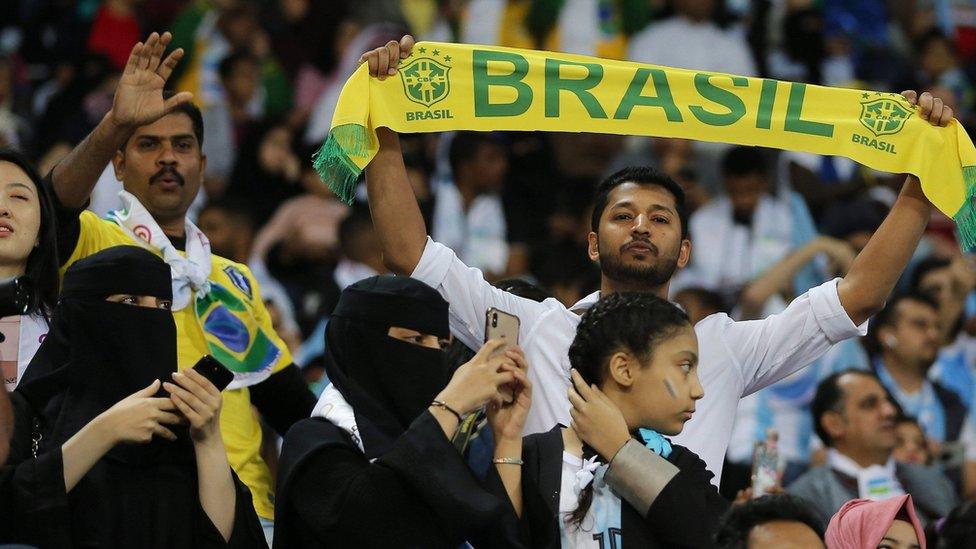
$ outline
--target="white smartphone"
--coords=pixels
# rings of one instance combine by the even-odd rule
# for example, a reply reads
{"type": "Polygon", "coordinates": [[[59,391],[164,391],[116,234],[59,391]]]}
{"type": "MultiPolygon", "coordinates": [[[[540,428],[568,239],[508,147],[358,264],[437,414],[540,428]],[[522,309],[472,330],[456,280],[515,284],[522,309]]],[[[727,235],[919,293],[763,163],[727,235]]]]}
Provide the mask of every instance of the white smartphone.
{"type": "Polygon", "coordinates": [[[486,317],[485,342],[494,339],[501,339],[510,345],[517,345],[519,337],[520,320],[517,316],[493,307],[487,309],[486,317]]]}
{"type": "MultiPolygon", "coordinates": [[[[485,342],[496,339],[504,340],[507,343],[496,354],[503,352],[504,348],[510,345],[517,345],[519,338],[520,320],[516,315],[491,307],[486,312],[485,342]]],[[[505,394],[506,402],[512,403],[518,390],[518,384],[517,383],[505,387],[502,392],[505,394]]]]}

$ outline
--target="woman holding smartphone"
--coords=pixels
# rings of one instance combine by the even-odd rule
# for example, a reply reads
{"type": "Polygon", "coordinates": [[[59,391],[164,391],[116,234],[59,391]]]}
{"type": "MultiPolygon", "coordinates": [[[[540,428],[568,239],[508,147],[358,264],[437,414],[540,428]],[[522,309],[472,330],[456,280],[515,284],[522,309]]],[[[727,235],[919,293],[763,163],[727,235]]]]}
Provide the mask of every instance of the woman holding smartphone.
{"type": "Polygon", "coordinates": [[[517,348],[502,350],[502,341],[490,341],[470,360],[452,372],[443,349],[448,336],[448,303],[431,287],[408,277],[376,276],[356,283],[344,289],[326,330],[326,372],[332,384],[326,388],[310,419],[297,423],[285,437],[279,469],[275,548],[344,547],[412,547],[456,549],[468,541],[477,548],[517,547],[517,525],[502,483],[508,483],[501,468],[519,471],[511,465],[499,465],[480,480],[465,461],[465,449],[478,432],[476,412],[488,403],[496,457],[509,456],[511,441],[521,446],[521,432],[530,397],[524,357],[517,348]],[[516,381],[526,388],[518,402],[507,405],[503,387],[516,381]]]}
{"type": "Polygon", "coordinates": [[[52,318],[51,330],[12,397],[15,409],[15,424],[8,464],[0,469],[0,542],[26,543],[43,547],[259,547],[266,545],[247,488],[237,480],[228,464],[219,425],[221,394],[205,377],[191,369],[176,374],[176,329],[169,307],[173,292],[169,266],[149,251],[132,245],[106,249],[72,265],[65,274],[61,296],[52,318]]]}

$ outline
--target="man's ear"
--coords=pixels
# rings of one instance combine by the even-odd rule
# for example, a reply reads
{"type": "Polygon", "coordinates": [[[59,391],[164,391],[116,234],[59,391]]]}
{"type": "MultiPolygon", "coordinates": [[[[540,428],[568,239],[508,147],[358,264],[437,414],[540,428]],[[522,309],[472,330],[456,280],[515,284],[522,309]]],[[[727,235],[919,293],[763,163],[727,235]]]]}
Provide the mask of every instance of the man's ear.
{"type": "Polygon", "coordinates": [[[588,251],[587,251],[589,259],[597,264],[599,261],[599,238],[597,233],[590,231],[587,236],[588,244],[588,251]]]}
{"type": "Polygon", "coordinates": [[[639,365],[634,357],[623,351],[619,351],[610,356],[608,367],[609,378],[622,387],[628,388],[632,386],[635,380],[635,370],[639,365]]]}
{"type": "Polygon", "coordinates": [[[829,436],[833,440],[843,435],[846,431],[846,422],[841,414],[838,412],[830,410],[824,413],[820,419],[820,425],[829,436]]]}
{"type": "Polygon", "coordinates": [[[684,238],[681,243],[678,256],[677,267],[679,268],[683,268],[689,263],[691,256],[692,247],[690,239],[684,238]]]}
{"type": "Polygon", "coordinates": [[[118,181],[123,181],[124,159],[124,154],[121,150],[117,150],[113,156],[112,161],[113,168],[115,177],[118,181]]]}

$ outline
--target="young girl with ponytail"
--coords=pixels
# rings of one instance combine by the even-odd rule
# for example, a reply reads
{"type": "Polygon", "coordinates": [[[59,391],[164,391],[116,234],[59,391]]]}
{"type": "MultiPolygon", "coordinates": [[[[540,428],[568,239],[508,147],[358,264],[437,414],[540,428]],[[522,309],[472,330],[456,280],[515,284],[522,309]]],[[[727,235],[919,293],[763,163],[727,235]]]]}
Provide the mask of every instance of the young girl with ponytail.
{"type": "Polygon", "coordinates": [[[514,508],[520,512],[526,545],[539,548],[710,547],[719,517],[729,507],[710,483],[712,475],[698,456],[686,448],[671,444],[665,435],[677,435],[693,414],[696,401],[704,395],[697,373],[698,345],[695,333],[686,315],[673,304],[649,294],[618,293],[609,295],[585,313],[569,352],[573,370],[569,398],[572,404],[572,425],[524,438],[521,490],[515,493],[514,508]]]}

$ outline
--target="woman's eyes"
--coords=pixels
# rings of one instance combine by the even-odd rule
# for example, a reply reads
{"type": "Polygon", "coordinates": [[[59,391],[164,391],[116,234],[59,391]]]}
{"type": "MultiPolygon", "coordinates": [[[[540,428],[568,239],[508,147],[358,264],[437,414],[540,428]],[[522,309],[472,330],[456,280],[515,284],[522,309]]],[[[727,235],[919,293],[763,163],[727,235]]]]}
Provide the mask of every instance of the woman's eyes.
{"type": "Polygon", "coordinates": [[[158,302],[158,308],[169,311],[172,307],[172,302],[167,300],[162,300],[158,302]]]}
{"type": "Polygon", "coordinates": [[[137,305],[138,301],[136,297],[134,296],[124,296],[120,301],[120,303],[132,305],[137,305]]]}

